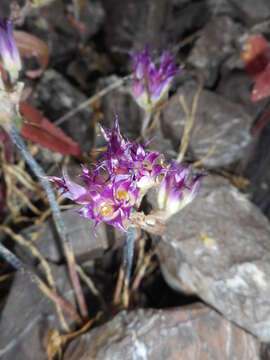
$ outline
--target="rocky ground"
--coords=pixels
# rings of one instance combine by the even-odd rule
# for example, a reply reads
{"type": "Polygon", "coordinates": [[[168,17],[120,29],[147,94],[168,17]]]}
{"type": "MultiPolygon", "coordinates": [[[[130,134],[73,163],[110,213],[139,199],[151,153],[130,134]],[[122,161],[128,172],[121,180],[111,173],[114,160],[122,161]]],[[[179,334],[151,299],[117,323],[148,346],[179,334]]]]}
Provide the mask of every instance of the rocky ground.
{"type": "MultiPolygon", "coordinates": [[[[186,156],[187,161],[194,162],[204,159],[203,166],[209,176],[204,177],[199,195],[195,201],[171,219],[164,234],[158,243],[149,234],[136,244],[133,274],[133,280],[141,257],[154,252],[138,288],[132,294],[128,310],[112,305],[122,258],[124,236],[101,224],[95,237],[91,222],[76,215],[73,210],[65,210],[62,214],[77,260],[93,283],[93,288],[83,285],[90,316],[94,319],[101,310],[102,316],[89,331],[66,342],[63,347],[63,359],[123,359],[127,360],[208,359],[270,359],[270,190],[270,120],[254,131],[255,125],[270,105],[270,97],[258,102],[251,102],[252,81],[245,70],[241,57],[243,42],[249,35],[262,34],[270,41],[270,0],[167,0],[97,0],[71,1],[57,0],[45,7],[37,9],[27,16],[19,27],[44,40],[50,48],[50,63],[44,74],[38,79],[24,79],[31,94],[27,101],[56,123],[60,118],[105,87],[116,83],[131,72],[130,50],[140,50],[149,42],[152,52],[158,55],[163,48],[171,49],[184,69],[176,77],[169,95],[168,104],[161,110],[160,120],[152,134],[151,148],[163,152],[169,160],[176,157],[186,121],[186,114],[178,99],[183,98],[189,110],[200,83],[202,87],[197,104],[194,127],[186,156]],[[212,147],[213,153],[207,156],[212,147]]],[[[23,273],[13,273],[12,277],[0,282],[0,359],[7,360],[47,359],[49,329],[60,329],[54,306],[23,273]]],[[[114,112],[118,114],[122,133],[133,140],[139,136],[143,113],[132,97],[128,80],[121,85],[100,98],[93,106],[84,108],[58,125],[88,152],[94,147],[103,145],[100,136],[95,140],[95,123],[99,121],[108,127],[113,125],[114,112]]],[[[59,292],[74,305],[73,291],[69,283],[64,256],[51,219],[41,225],[19,226],[12,228],[28,239],[32,239],[50,265],[59,292]]],[[[55,173],[66,161],[66,157],[40,148],[35,156],[47,171],[56,164],[55,173]]],[[[8,236],[1,234],[1,239],[21,258],[31,264],[37,271],[41,271],[40,264],[22,247],[14,244],[8,236]]],[[[80,163],[72,157],[68,164],[69,173],[76,174],[80,163]]],[[[9,14],[11,2],[1,0],[0,16],[9,14]]],[[[156,194],[151,191],[144,206],[155,206],[156,194]]],[[[1,260],[1,274],[11,272],[11,268],[1,260]]],[[[30,68],[36,65],[27,60],[25,66],[30,68]]]]}

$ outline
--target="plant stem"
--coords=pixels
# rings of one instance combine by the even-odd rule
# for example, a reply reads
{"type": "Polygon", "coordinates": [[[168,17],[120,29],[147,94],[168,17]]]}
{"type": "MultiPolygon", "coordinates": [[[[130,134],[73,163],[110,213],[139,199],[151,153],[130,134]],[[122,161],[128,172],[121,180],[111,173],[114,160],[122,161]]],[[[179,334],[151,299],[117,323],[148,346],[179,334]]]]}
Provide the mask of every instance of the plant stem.
{"type": "Polygon", "coordinates": [[[132,226],[130,226],[127,231],[126,241],[125,244],[124,248],[123,265],[127,283],[127,285],[129,285],[131,274],[132,265],[133,261],[134,250],[135,234],[135,228],[132,226]]]}
{"type": "Polygon", "coordinates": [[[152,114],[151,112],[145,112],[145,115],[142,122],[141,131],[141,135],[142,139],[145,139],[146,137],[147,132],[150,122],[151,122],[152,114]]]}
{"type": "Polygon", "coordinates": [[[58,234],[63,243],[63,247],[65,252],[71,280],[73,284],[79,307],[82,317],[86,319],[88,318],[88,313],[83,293],[77,272],[76,271],[76,267],[74,254],[72,248],[72,243],[68,238],[66,234],[64,225],[59,208],[58,204],[55,197],[54,193],[50,184],[46,177],[45,173],[41,167],[29,152],[23,140],[19,134],[15,125],[13,125],[11,130],[9,134],[13,142],[18,148],[22,154],[25,160],[34,173],[37,177],[41,183],[46,193],[52,212],[53,219],[55,223],[58,234]]]}

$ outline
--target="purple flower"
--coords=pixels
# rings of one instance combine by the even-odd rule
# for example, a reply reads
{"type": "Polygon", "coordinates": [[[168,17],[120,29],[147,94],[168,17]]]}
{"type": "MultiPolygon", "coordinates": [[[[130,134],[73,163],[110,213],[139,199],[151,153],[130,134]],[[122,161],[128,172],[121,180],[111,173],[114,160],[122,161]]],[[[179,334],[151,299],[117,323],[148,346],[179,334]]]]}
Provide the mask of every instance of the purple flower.
{"type": "Polygon", "coordinates": [[[108,142],[107,150],[104,154],[104,158],[101,162],[97,164],[97,167],[109,170],[110,177],[124,179],[133,179],[136,183],[138,188],[142,189],[144,191],[155,185],[155,181],[157,177],[163,170],[161,163],[162,158],[159,152],[152,152],[148,151],[141,145],[129,142],[121,136],[117,118],[116,117],[113,131],[101,128],[105,138],[108,142]]]}
{"type": "Polygon", "coordinates": [[[81,216],[89,218],[95,221],[95,228],[99,223],[103,222],[125,231],[126,231],[123,221],[125,220],[125,213],[119,204],[117,204],[114,200],[113,188],[109,186],[104,188],[102,192],[94,191],[91,192],[91,201],[90,201],[80,209],[79,213],[81,216]]]}
{"type": "Polygon", "coordinates": [[[146,150],[140,145],[135,145],[133,149],[133,167],[137,181],[137,185],[140,189],[143,194],[151,188],[157,184],[157,180],[159,175],[163,173],[165,169],[163,165],[163,158],[160,153],[156,151],[150,152],[146,150]]]}
{"type": "Polygon", "coordinates": [[[79,215],[93,219],[96,227],[99,223],[104,222],[125,231],[130,224],[131,210],[139,207],[143,195],[153,186],[160,186],[159,195],[159,208],[165,212],[165,219],[178,211],[194,198],[199,186],[199,177],[191,176],[189,165],[180,165],[175,162],[168,166],[159,152],[149,152],[141,145],[130,142],[121,135],[117,118],[113,130],[101,129],[108,144],[101,160],[91,170],[82,165],[82,172],[79,176],[82,185],[72,182],[66,172],[63,172],[63,177],[49,177],[50,181],[54,182],[60,194],[80,205],[79,215]]]}
{"type": "Polygon", "coordinates": [[[129,172],[129,170],[132,166],[131,149],[132,143],[124,139],[121,134],[117,117],[115,119],[114,129],[111,131],[100,126],[100,128],[108,144],[106,152],[103,155],[104,159],[97,164],[97,168],[102,168],[107,169],[112,176],[117,175],[125,174],[129,172]]]}
{"type": "Polygon", "coordinates": [[[160,59],[159,67],[157,67],[151,59],[148,46],[143,51],[132,54],[134,75],[132,86],[133,94],[138,104],[143,108],[148,111],[152,110],[167,94],[172,81],[174,77],[180,70],[174,63],[174,58],[172,54],[164,50],[160,59]]]}
{"type": "Polygon", "coordinates": [[[188,204],[193,201],[199,190],[201,178],[201,174],[192,176],[190,166],[185,164],[180,166],[177,162],[173,161],[168,169],[164,179],[161,184],[159,189],[158,196],[158,203],[159,209],[163,211],[166,219],[183,209],[188,204]]]}
{"type": "Polygon", "coordinates": [[[12,82],[17,81],[19,72],[21,69],[21,62],[19,53],[13,34],[13,29],[12,22],[6,19],[0,19],[0,52],[4,68],[9,74],[12,82]]]}
{"type": "Polygon", "coordinates": [[[71,181],[66,171],[64,169],[63,171],[63,176],[62,178],[53,176],[47,177],[49,181],[53,182],[56,186],[58,190],[59,195],[62,195],[67,198],[80,204],[82,204],[90,200],[90,197],[88,189],[71,181]]]}

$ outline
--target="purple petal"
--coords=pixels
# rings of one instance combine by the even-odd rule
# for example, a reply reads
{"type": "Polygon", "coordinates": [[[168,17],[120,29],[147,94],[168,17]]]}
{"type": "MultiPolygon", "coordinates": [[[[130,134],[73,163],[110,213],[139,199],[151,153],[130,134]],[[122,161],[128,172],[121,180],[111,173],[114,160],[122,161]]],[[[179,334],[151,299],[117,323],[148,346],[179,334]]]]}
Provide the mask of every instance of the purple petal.
{"type": "Polygon", "coordinates": [[[19,52],[13,34],[13,29],[12,22],[6,19],[0,19],[0,52],[4,67],[9,73],[12,79],[13,80],[17,80],[18,74],[21,69],[21,62],[19,52]]]}

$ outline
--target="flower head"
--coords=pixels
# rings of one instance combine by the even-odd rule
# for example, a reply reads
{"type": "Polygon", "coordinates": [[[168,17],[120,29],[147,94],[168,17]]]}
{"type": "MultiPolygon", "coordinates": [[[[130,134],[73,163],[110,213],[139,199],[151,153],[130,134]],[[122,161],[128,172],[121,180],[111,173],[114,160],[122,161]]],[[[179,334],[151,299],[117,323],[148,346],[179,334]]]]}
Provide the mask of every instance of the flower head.
{"type": "Polygon", "coordinates": [[[160,186],[158,194],[158,203],[159,209],[163,211],[166,219],[183,209],[187,205],[194,199],[197,194],[199,190],[201,178],[201,174],[192,176],[190,166],[185,164],[180,166],[177,162],[173,161],[170,166],[160,186]]]}
{"type": "Polygon", "coordinates": [[[173,78],[180,70],[175,64],[173,55],[167,51],[163,51],[160,60],[159,67],[156,66],[152,60],[150,55],[148,45],[143,51],[132,54],[134,75],[132,87],[133,94],[138,104],[143,108],[148,111],[154,108],[167,94],[173,78]]]}
{"type": "Polygon", "coordinates": [[[3,65],[5,69],[9,74],[12,82],[17,81],[19,72],[21,69],[21,62],[19,52],[14,38],[12,22],[6,19],[0,19],[0,54],[2,59],[3,65]]]}
{"type": "Polygon", "coordinates": [[[130,142],[121,135],[117,118],[113,130],[101,129],[108,143],[107,148],[102,157],[91,170],[82,165],[82,172],[79,176],[82,186],[70,180],[65,170],[62,177],[49,177],[50,181],[54,182],[59,189],[59,193],[80,205],[79,215],[95,220],[96,227],[99,223],[104,222],[125,231],[130,224],[132,209],[138,208],[144,194],[153,186],[160,186],[159,195],[159,207],[164,213],[165,220],[174,213],[178,211],[193,199],[198,190],[199,179],[190,175],[190,169],[188,165],[178,165],[175,161],[169,166],[164,160],[160,153],[146,150],[144,146],[130,142]]]}

